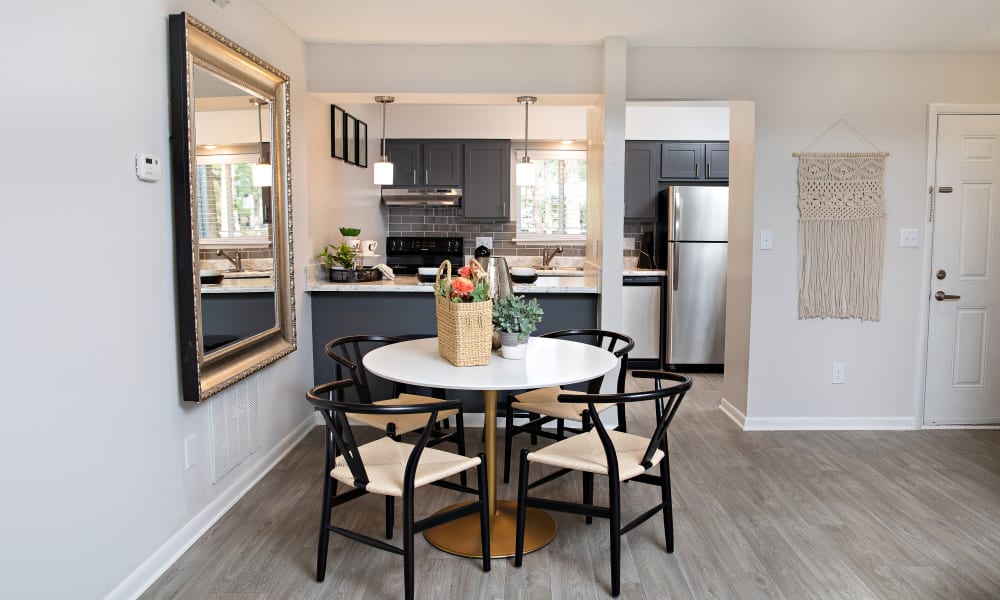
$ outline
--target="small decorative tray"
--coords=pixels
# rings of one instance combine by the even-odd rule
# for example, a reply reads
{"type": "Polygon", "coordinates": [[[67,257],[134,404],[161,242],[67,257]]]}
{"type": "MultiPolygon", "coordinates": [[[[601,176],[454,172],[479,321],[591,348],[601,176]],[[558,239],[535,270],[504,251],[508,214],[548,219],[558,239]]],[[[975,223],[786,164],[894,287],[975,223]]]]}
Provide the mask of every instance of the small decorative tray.
{"type": "Polygon", "coordinates": [[[328,271],[329,277],[329,281],[349,283],[356,282],[369,282],[381,279],[381,272],[377,269],[373,267],[366,267],[357,270],[353,269],[342,269],[330,268],[328,271]]]}

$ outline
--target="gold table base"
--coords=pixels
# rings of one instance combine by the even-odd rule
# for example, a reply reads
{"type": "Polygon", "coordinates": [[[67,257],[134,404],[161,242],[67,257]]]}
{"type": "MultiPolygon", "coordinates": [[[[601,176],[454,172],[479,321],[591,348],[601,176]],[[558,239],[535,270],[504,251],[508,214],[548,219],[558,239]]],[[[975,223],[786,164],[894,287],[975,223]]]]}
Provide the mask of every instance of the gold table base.
{"type": "MultiPolygon", "coordinates": [[[[482,553],[479,514],[473,514],[424,531],[424,537],[432,545],[446,552],[460,556],[482,558],[482,553]]],[[[490,558],[501,558],[515,556],[516,508],[516,501],[497,501],[496,511],[490,520],[490,558]]],[[[524,541],[524,552],[529,553],[544,547],[556,536],[557,524],[547,512],[529,507],[526,512],[526,521],[524,541]]],[[[449,510],[470,502],[452,506],[442,510],[449,510]]]]}

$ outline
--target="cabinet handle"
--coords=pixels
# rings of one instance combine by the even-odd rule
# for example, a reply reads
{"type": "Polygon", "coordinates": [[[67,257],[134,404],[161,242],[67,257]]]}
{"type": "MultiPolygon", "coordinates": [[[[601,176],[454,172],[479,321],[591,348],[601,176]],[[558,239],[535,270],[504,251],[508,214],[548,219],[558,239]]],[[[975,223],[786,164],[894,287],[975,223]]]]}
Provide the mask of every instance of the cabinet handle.
{"type": "Polygon", "coordinates": [[[425,184],[428,184],[429,182],[429,170],[425,169],[425,184]]]}
{"type": "Polygon", "coordinates": [[[416,169],[414,169],[412,173],[412,183],[415,184],[416,184],[416,169]]]}
{"type": "Polygon", "coordinates": [[[694,177],[696,178],[698,177],[699,169],[699,164],[697,163],[695,164],[694,177]]]}
{"type": "Polygon", "coordinates": [[[710,170],[711,168],[711,163],[709,162],[707,163],[706,164],[706,178],[709,179],[711,178],[710,170]]]}

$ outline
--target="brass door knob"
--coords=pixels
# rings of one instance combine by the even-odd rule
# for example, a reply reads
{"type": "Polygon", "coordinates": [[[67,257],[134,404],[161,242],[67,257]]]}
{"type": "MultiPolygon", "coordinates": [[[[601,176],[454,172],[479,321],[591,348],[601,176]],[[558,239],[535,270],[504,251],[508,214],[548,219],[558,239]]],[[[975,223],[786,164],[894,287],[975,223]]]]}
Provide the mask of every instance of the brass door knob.
{"type": "Polygon", "coordinates": [[[937,301],[952,300],[957,300],[962,297],[959,295],[953,295],[947,294],[942,291],[938,291],[933,295],[937,301]]]}

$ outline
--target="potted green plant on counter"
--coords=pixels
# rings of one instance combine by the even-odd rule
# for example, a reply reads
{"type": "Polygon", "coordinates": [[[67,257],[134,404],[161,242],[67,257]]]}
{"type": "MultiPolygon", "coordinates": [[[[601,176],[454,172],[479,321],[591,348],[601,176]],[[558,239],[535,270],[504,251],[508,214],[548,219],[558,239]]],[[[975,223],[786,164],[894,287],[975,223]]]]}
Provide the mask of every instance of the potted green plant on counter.
{"type": "Polygon", "coordinates": [[[500,335],[502,357],[509,359],[519,359],[523,358],[529,335],[536,330],[536,326],[541,320],[543,312],[536,299],[525,300],[524,296],[510,295],[496,299],[493,306],[493,316],[494,328],[500,335]]]}
{"type": "Polygon", "coordinates": [[[322,260],[328,271],[328,276],[330,281],[346,281],[350,278],[343,272],[353,268],[354,264],[355,254],[350,245],[345,242],[338,244],[328,244],[324,249],[317,257],[322,260]]]}

